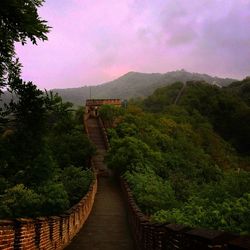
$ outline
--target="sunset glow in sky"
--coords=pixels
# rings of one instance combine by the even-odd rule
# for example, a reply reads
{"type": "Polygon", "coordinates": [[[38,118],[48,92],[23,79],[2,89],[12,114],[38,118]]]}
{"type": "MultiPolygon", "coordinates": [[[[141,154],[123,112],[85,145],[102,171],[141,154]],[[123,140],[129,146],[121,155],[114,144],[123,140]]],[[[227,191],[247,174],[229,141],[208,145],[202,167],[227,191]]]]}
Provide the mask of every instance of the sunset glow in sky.
{"type": "Polygon", "coordinates": [[[250,74],[250,0],[47,0],[39,11],[41,17],[48,21],[48,25],[53,28],[48,35],[49,40],[34,46],[30,44],[24,46],[18,45],[17,51],[23,66],[23,79],[32,81],[42,89],[74,87],[102,83],[116,78],[129,71],[150,72],[166,72],[184,68],[188,71],[205,73],[225,77],[243,78],[250,74]]]}

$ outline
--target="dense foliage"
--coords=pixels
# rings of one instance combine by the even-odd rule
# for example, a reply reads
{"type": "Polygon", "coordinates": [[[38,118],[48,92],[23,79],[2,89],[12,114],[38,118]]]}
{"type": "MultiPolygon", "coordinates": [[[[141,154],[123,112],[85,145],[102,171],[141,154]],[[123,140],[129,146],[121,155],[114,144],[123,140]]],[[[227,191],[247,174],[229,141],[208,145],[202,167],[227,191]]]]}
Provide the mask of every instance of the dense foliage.
{"type": "Polygon", "coordinates": [[[249,76],[242,80],[243,81],[234,82],[227,87],[223,89],[226,91],[230,93],[239,97],[244,101],[245,101],[248,106],[250,106],[250,78],[249,76]]]}
{"type": "Polygon", "coordinates": [[[103,121],[104,122],[104,126],[109,128],[116,125],[115,124],[116,118],[120,115],[121,115],[123,110],[117,107],[118,106],[111,105],[105,104],[107,105],[102,105],[98,111],[99,115],[103,121]]]}
{"type": "Polygon", "coordinates": [[[249,128],[249,123],[241,123],[238,116],[247,120],[248,108],[244,100],[226,90],[203,83],[195,82],[187,84],[183,91],[183,84],[179,83],[157,90],[154,94],[137,105],[133,102],[124,113],[119,115],[116,120],[117,125],[108,131],[111,141],[111,148],[107,157],[108,166],[124,176],[128,182],[133,192],[135,198],[142,211],[149,215],[154,221],[163,222],[171,221],[192,226],[220,229],[234,232],[249,233],[250,229],[249,213],[250,175],[248,171],[249,161],[247,157],[248,147],[246,138],[250,137],[249,128]],[[232,126],[237,124],[239,130],[245,128],[244,132],[245,138],[239,136],[242,132],[232,126]],[[175,99],[179,95],[178,102],[174,105],[175,99]],[[229,129],[231,136],[226,136],[229,129]],[[181,88],[183,92],[179,96],[181,88]]]}
{"type": "MultiPolygon", "coordinates": [[[[222,89],[216,86],[212,86],[208,84],[200,82],[188,82],[181,96],[178,101],[178,106],[183,107],[190,114],[196,111],[208,120],[216,132],[226,140],[230,142],[239,152],[245,155],[249,155],[250,151],[250,107],[248,106],[249,100],[249,89],[250,83],[248,78],[247,78],[241,82],[234,83],[228,87],[222,89]]],[[[182,83],[177,83],[170,86],[158,90],[151,96],[144,101],[145,109],[152,112],[156,112],[160,113],[169,110],[170,106],[174,101],[178,93],[181,89],[183,85],[182,83]]]]}
{"type": "Polygon", "coordinates": [[[1,177],[0,182],[0,217],[4,218],[9,217],[46,215],[57,214],[64,211],[77,202],[84,196],[93,178],[93,174],[88,168],[89,164],[88,160],[95,151],[84,133],[82,124],[79,121],[78,113],[71,109],[71,103],[63,103],[60,97],[51,93],[43,95],[33,84],[30,83],[21,85],[26,91],[19,92],[19,102],[10,104],[13,106],[12,120],[5,129],[0,138],[0,173],[1,177]]]}

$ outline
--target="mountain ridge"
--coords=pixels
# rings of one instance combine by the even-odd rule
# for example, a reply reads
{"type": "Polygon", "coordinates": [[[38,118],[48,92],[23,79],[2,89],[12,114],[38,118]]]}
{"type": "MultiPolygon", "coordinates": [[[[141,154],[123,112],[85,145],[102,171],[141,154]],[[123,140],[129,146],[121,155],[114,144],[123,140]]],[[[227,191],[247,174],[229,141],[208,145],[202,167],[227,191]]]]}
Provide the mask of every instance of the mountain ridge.
{"type": "Polygon", "coordinates": [[[221,78],[216,76],[214,77],[207,74],[195,73],[191,73],[184,70],[178,70],[165,73],[143,73],[139,72],[131,71],[114,80],[92,86],[84,86],[75,88],[57,89],[52,89],[53,92],[57,93],[61,96],[64,101],[68,101],[73,103],[76,105],[83,105],[88,98],[115,98],[126,99],[140,97],[145,97],[153,93],[155,89],[171,84],[178,81],[184,82],[191,81],[204,81],[211,84],[215,84],[221,86],[221,87],[226,86],[238,80],[229,78],[221,78]]]}
{"type": "MultiPolygon", "coordinates": [[[[86,99],[93,98],[114,98],[127,99],[141,97],[146,97],[152,94],[158,88],[166,86],[176,82],[199,81],[204,81],[208,83],[218,85],[222,87],[227,86],[233,82],[237,82],[239,80],[228,78],[221,78],[216,76],[214,77],[207,74],[195,73],[191,73],[184,70],[178,70],[165,73],[144,73],[132,71],[128,72],[116,79],[103,83],[91,86],[86,85],[81,87],[72,88],[52,89],[51,91],[60,95],[65,102],[67,101],[72,103],[76,106],[81,105],[85,105],[86,99]]],[[[2,107],[4,103],[8,103],[11,98],[11,94],[9,92],[5,92],[1,97],[0,107],[2,107]]]]}

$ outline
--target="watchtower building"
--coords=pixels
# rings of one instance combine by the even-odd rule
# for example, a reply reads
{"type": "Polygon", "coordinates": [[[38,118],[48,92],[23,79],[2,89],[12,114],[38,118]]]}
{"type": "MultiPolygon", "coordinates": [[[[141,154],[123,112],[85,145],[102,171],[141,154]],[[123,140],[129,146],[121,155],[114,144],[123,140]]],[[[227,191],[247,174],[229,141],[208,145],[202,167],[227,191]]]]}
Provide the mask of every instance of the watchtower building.
{"type": "Polygon", "coordinates": [[[98,111],[100,107],[100,106],[105,105],[113,105],[119,107],[121,107],[122,103],[120,99],[87,99],[86,102],[85,109],[86,113],[91,115],[92,116],[96,116],[98,115],[98,111]]]}

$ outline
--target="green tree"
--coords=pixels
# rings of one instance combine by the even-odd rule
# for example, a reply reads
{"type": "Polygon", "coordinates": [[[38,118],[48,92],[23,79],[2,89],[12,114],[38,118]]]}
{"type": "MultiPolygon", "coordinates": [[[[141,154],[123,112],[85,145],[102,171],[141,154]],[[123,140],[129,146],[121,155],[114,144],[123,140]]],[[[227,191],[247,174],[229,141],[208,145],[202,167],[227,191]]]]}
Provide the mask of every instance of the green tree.
{"type": "Polygon", "coordinates": [[[180,208],[176,208],[168,210],[160,210],[153,215],[152,219],[158,222],[170,222],[187,225],[194,227],[201,227],[214,229],[223,230],[245,234],[249,234],[250,230],[250,211],[250,193],[246,193],[240,198],[234,198],[226,199],[219,203],[216,203],[210,200],[206,199],[202,199],[199,197],[193,197],[185,204],[180,208]]]}
{"type": "Polygon", "coordinates": [[[110,128],[114,126],[114,123],[117,117],[122,114],[122,108],[117,107],[113,105],[111,105],[105,104],[107,105],[102,105],[99,110],[99,114],[102,119],[104,122],[107,128],[110,128]]]}
{"type": "Polygon", "coordinates": [[[73,129],[76,123],[73,118],[73,104],[69,102],[63,102],[61,97],[56,92],[55,94],[51,91],[47,92],[46,90],[45,93],[45,104],[47,112],[47,125],[48,130],[53,132],[54,133],[58,134],[67,133],[73,129]]]}
{"type": "Polygon", "coordinates": [[[111,141],[111,149],[108,154],[107,158],[107,162],[109,167],[115,169],[119,173],[123,173],[127,171],[127,170],[132,171],[136,170],[140,163],[140,166],[147,165],[156,166],[160,165],[162,162],[161,154],[150,149],[150,147],[142,141],[136,138],[132,137],[126,137],[122,139],[115,139],[111,141]]]}
{"type": "Polygon", "coordinates": [[[67,193],[62,183],[50,182],[52,183],[48,183],[44,186],[42,186],[38,188],[38,192],[41,194],[42,198],[41,197],[42,203],[39,212],[43,215],[57,215],[64,212],[65,210],[69,208],[69,198],[67,193]]]}
{"type": "Polygon", "coordinates": [[[16,57],[15,50],[15,42],[20,42],[24,45],[29,39],[33,44],[37,44],[37,40],[47,40],[46,34],[50,30],[45,21],[40,18],[36,9],[41,6],[44,0],[1,0],[0,5],[0,92],[2,87],[8,86],[12,89],[16,89],[16,81],[20,75],[20,63],[16,57]]]}
{"type": "Polygon", "coordinates": [[[138,204],[143,211],[150,214],[155,212],[163,208],[170,209],[178,205],[178,204],[175,198],[175,195],[170,183],[168,181],[164,181],[163,179],[156,175],[151,171],[143,173],[137,173],[133,172],[133,173],[126,172],[125,177],[129,184],[132,188],[133,193],[138,204]]]}
{"type": "Polygon", "coordinates": [[[72,166],[87,168],[90,160],[90,156],[94,154],[95,150],[94,146],[90,142],[87,136],[84,134],[83,127],[80,128],[77,126],[71,130],[64,133],[59,134],[56,132],[49,135],[47,139],[49,146],[58,165],[61,169],[72,166]]]}
{"type": "Polygon", "coordinates": [[[93,179],[93,173],[89,170],[83,170],[79,168],[71,166],[64,169],[61,174],[61,179],[69,198],[71,206],[72,205],[76,204],[87,192],[90,184],[93,179]]]}
{"type": "Polygon", "coordinates": [[[46,110],[43,96],[41,91],[37,89],[37,87],[30,82],[26,83],[21,81],[17,90],[18,98],[19,98],[18,102],[11,102],[9,112],[10,110],[11,120],[9,124],[12,131],[10,135],[0,141],[5,144],[8,158],[4,157],[7,164],[5,162],[5,166],[6,173],[9,177],[20,174],[25,176],[28,168],[33,166],[33,162],[44,150],[46,146],[46,142],[44,141],[44,137],[46,130],[46,110]]]}
{"type": "Polygon", "coordinates": [[[1,196],[0,201],[0,217],[3,218],[7,218],[30,217],[38,216],[40,208],[41,204],[41,196],[35,192],[31,189],[29,189],[22,184],[19,184],[6,190],[6,192],[1,196]]]}

